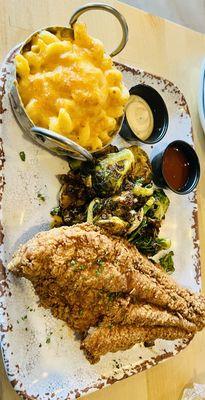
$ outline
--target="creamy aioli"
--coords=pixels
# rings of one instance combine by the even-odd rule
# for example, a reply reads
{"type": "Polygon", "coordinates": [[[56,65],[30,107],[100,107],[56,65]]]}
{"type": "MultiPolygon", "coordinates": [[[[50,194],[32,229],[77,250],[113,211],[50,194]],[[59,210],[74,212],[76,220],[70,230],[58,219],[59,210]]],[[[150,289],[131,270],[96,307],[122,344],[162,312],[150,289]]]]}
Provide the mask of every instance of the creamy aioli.
{"type": "Polygon", "coordinates": [[[139,96],[135,95],[131,95],[128,103],[126,109],[126,117],[129,125],[134,134],[140,139],[144,141],[145,140],[149,138],[152,133],[154,126],[154,120],[153,115],[151,109],[148,104],[144,99],[139,96]]]}

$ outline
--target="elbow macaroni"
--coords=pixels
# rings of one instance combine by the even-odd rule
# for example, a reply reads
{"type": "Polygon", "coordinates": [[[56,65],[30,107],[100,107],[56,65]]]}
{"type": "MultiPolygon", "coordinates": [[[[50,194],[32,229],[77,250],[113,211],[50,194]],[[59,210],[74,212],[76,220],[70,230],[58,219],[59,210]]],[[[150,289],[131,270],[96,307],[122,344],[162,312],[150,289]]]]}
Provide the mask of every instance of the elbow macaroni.
{"type": "Polygon", "coordinates": [[[125,105],[130,94],[122,82],[122,73],[114,67],[111,58],[105,54],[104,48],[101,42],[92,38],[88,35],[84,24],[76,23],[74,29],[74,39],[62,37],[60,29],[54,34],[46,30],[40,32],[32,38],[30,49],[15,57],[19,93],[28,115],[35,124],[50,129],[75,141],[89,150],[94,151],[100,149],[109,142],[117,126],[117,119],[123,115],[125,105]]]}

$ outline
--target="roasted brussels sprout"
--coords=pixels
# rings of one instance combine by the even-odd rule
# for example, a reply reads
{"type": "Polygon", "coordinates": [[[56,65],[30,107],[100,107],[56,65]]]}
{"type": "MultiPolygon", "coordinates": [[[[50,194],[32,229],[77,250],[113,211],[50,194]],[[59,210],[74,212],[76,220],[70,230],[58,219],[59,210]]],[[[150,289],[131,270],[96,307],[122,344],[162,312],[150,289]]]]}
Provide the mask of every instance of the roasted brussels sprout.
{"type": "Polygon", "coordinates": [[[63,184],[60,191],[59,202],[62,209],[77,207],[81,206],[92,199],[96,195],[92,188],[92,183],[89,187],[89,175],[85,178],[81,176],[77,171],[71,171],[66,175],[61,176],[61,183],[63,180],[63,184]]]}
{"type": "Polygon", "coordinates": [[[170,252],[166,254],[159,259],[159,262],[161,266],[165,271],[166,273],[170,274],[174,272],[175,270],[173,258],[174,254],[173,251],[170,251],[170,252]]]}
{"type": "Polygon", "coordinates": [[[116,216],[111,216],[107,219],[100,219],[96,221],[96,225],[100,226],[106,229],[111,233],[116,234],[121,234],[125,232],[126,232],[127,226],[129,225],[128,222],[127,222],[120,218],[116,216]]]}
{"type": "Polygon", "coordinates": [[[133,219],[131,222],[131,226],[129,228],[127,232],[128,235],[135,231],[139,227],[143,220],[144,214],[143,207],[141,207],[137,212],[134,210],[133,210],[129,213],[132,213],[133,219]]]}
{"type": "Polygon", "coordinates": [[[86,208],[82,207],[76,207],[72,209],[70,209],[70,208],[62,210],[62,216],[64,224],[69,226],[74,224],[86,222],[87,212],[86,213],[86,208]]]}
{"type": "Polygon", "coordinates": [[[168,239],[161,238],[157,237],[139,236],[137,238],[136,236],[133,242],[136,246],[139,251],[144,254],[148,256],[153,256],[159,252],[159,251],[170,248],[171,244],[171,241],[168,239]]]}
{"type": "Polygon", "coordinates": [[[163,190],[162,189],[158,189],[154,191],[153,196],[155,199],[153,206],[150,209],[148,213],[148,216],[153,219],[156,219],[160,221],[164,218],[170,203],[170,202],[167,196],[163,190]]]}
{"type": "Polygon", "coordinates": [[[111,232],[121,234],[127,230],[134,219],[135,215],[134,216],[135,211],[133,210],[134,198],[131,192],[125,192],[120,195],[116,195],[112,197],[105,199],[95,198],[89,205],[87,211],[87,222],[102,226],[109,230],[111,232]]]}
{"type": "Polygon", "coordinates": [[[151,183],[145,185],[141,182],[143,181],[141,178],[137,180],[132,189],[132,193],[137,197],[149,197],[153,195],[154,191],[154,185],[155,184],[151,183]]]}
{"type": "MultiPolygon", "coordinates": [[[[120,151],[114,146],[108,146],[103,153],[97,154],[93,163],[73,160],[69,159],[70,171],[67,175],[61,175],[60,180],[62,187],[60,193],[59,206],[51,211],[54,226],[65,224],[70,225],[87,221],[88,222],[102,227],[106,229],[112,234],[123,235],[139,249],[144,255],[151,256],[156,254],[161,250],[167,249],[171,246],[169,240],[158,237],[161,224],[169,205],[169,200],[163,190],[155,189],[152,180],[152,173],[150,161],[146,153],[138,146],[132,146],[128,149],[124,149],[120,151]]],[[[169,273],[173,268],[172,251],[165,256],[161,257],[160,261],[163,266],[169,273]]]]}
{"type": "Polygon", "coordinates": [[[140,180],[137,180],[132,190],[133,194],[136,196],[148,197],[153,195],[154,191],[154,187],[153,183],[150,183],[144,186],[142,184],[141,178],[140,180]]]}
{"type": "Polygon", "coordinates": [[[137,179],[142,178],[143,182],[146,183],[150,183],[152,179],[152,170],[148,155],[146,153],[141,147],[135,145],[128,148],[133,153],[134,159],[134,165],[132,169],[129,174],[129,177],[135,182],[137,179]]]}
{"type": "Polygon", "coordinates": [[[104,200],[97,198],[96,198],[92,200],[87,209],[87,222],[94,224],[95,224],[96,220],[96,219],[100,218],[101,212],[104,207],[104,200]]]}
{"type": "Polygon", "coordinates": [[[94,169],[94,188],[100,197],[110,196],[119,192],[121,188],[123,182],[126,178],[129,171],[133,168],[134,164],[134,157],[132,152],[128,149],[124,149],[116,153],[110,153],[103,159],[98,162],[97,163],[94,169]]]}
{"type": "Polygon", "coordinates": [[[171,244],[170,240],[158,238],[159,231],[161,223],[161,221],[157,220],[153,220],[148,217],[148,214],[154,205],[155,199],[154,197],[150,197],[142,208],[143,217],[142,221],[136,230],[132,230],[132,233],[128,232],[128,240],[134,244],[135,244],[139,251],[148,256],[152,256],[158,253],[160,250],[169,248],[171,244]]]}

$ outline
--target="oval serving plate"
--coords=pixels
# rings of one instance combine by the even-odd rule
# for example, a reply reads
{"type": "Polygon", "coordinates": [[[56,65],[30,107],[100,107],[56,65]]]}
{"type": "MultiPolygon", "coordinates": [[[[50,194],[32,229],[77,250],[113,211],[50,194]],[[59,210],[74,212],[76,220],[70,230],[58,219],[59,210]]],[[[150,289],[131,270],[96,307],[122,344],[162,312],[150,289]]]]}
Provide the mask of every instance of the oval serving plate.
{"type": "MultiPolygon", "coordinates": [[[[49,210],[56,205],[56,198],[60,185],[56,177],[57,174],[66,173],[68,168],[66,161],[47,152],[25,136],[14,119],[9,103],[8,92],[12,83],[13,60],[15,49],[7,56],[0,73],[0,119],[1,141],[1,217],[2,221],[1,236],[2,261],[0,271],[1,276],[0,285],[1,294],[0,313],[2,351],[7,374],[16,391],[25,399],[62,400],[75,398],[98,389],[151,367],[176,354],[189,343],[181,340],[171,341],[157,340],[153,348],[146,348],[141,344],[135,345],[132,349],[104,356],[98,364],[90,365],[80,350],[78,341],[74,334],[63,322],[52,317],[50,312],[38,306],[37,299],[31,284],[24,279],[18,280],[6,272],[6,265],[12,254],[20,244],[26,241],[37,231],[49,228],[50,219],[49,210]],[[25,161],[22,161],[18,154],[25,151],[25,161]]],[[[171,204],[161,231],[162,235],[172,239],[172,247],[175,253],[176,270],[174,276],[178,283],[197,292],[200,288],[200,267],[196,199],[195,192],[185,196],[178,196],[169,190],[171,204]],[[180,237],[184,237],[183,244],[180,237]]],[[[191,120],[187,104],[180,90],[172,83],[167,80],[128,66],[116,63],[117,67],[122,71],[125,83],[129,88],[137,84],[144,83],[152,86],[160,92],[167,106],[170,120],[168,132],[161,142],[153,146],[141,145],[149,154],[151,159],[171,141],[182,139],[193,145],[191,120]]],[[[120,148],[127,143],[118,137],[114,139],[120,148]]]]}

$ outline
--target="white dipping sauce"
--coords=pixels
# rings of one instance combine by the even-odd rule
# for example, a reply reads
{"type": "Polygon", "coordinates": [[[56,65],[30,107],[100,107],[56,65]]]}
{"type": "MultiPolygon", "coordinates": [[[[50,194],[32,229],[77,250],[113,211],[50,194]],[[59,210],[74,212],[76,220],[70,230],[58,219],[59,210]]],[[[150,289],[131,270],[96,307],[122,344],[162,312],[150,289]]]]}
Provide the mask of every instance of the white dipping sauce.
{"type": "Polygon", "coordinates": [[[144,99],[139,96],[133,95],[131,95],[128,103],[126,109],[126,117],[129,125],[134,134],[140,139],[144,141],[145,140],[149,138],[152,133],[154,126],[154,120],[153,115],[151,109],[148,104],[144,99]]]}

